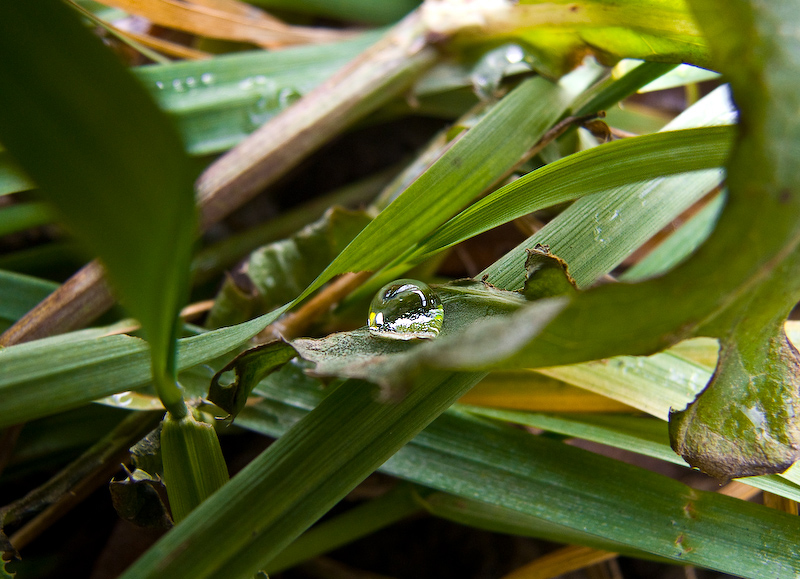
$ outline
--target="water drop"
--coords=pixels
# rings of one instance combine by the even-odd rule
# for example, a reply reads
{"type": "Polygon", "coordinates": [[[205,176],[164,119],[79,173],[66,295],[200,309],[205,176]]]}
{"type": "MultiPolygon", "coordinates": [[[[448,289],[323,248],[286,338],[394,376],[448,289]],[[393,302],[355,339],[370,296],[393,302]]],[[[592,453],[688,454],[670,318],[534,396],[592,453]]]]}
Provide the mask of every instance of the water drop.
{"type": "Polygon", "coordinates": [[[373,335],[390,339],[405,340],[436,338],[442,328],[444,309],[438,297],[428,285],[419,281],[408,279],[401,279],[392,282],[381,288],[373,299],[370,307],[368,326],[373,335]]]}
{"type": "Polygon", "coordinates": [[[295,89],[292,87],[285,87],[279,90],[277,97],[278,104],[281,109],[285,109],[286,108],[301,98],[302,95],[295,89]]]}
{"type": "Polygon", "coordinates": [[[185,81],[186,86],[189,88],[194,88],[197,84],[197,80],[193,77],[187,77],[185,81]]]}
{"type": "Polygon", "coordinates": [[[244,79],[238,83],[238,86],[240,90],[248,91],[252,89],[254,87],[254,83],[253,78],[249,77],[244,79]]]}
{"type": "Polygon", "coordinates": [[[201,83],[207,86],[212,84],[214,80],[214,78],[213,74],[209,73],[203,73],[200,78],[201,83]]]}
{"type": "Polygon", "coordinates": [[[249,122],[252,126],[252,128],[256,128],[262,125],[274,115],[270,101],[267,97],[260,97],[248,110],[248,116],[249,122]]]}
{"type": "Polygon", "coordinates": [[[475,66],[471,76],[473,87],[478,97],[484,100],[488,100],[495,97],[503,78],[509,74],[522,71],[530,68],[530,58],[521,46],[514,44],[506,44],[486,53],[475,66]]]}
{"type": "Polygon", "coordinates": [[[156,81],[156,86],[159,90],[163,90],[164,88],[164,83],[161,81],[156,81]]]}
{"type": "Polygon", "coordinates": [[[174,79],[172,82],[172,88],[177,92],[182,92],[186,89],[185,88],[181,79],[174,79]]]}

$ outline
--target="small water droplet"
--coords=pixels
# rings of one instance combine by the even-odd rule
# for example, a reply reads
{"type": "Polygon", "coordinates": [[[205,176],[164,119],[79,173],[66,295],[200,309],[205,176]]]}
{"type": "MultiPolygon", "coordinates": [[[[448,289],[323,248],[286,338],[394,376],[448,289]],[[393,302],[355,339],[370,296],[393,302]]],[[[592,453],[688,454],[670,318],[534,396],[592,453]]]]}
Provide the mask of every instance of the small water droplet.
{"type": "Polygon", "coordinates": [[[214,78],[213,74],[209,73],[203,73],[200,77],[200,79],[201,83],[207,86],[212,84],[214,82],[214,78]]]}
{"type": "Polygon", "coordinates": [[[279,90],[277,98],[278,104],[281,109],[285,109],[295,102],[300,99],[302,95],[298,91],[292,87],[285,87],[279,90]]]}
{"type": "Polygon", "coordinates": [[[495,96],[503,77],[512,72],[517,72],[524,69],[525,65],[529,65],[531,60],[522,47],[516,44],[506,44],[486,53],[475,66],[471,76],[471,80],[475,91],[479,98],[487,100],[495,96]]]}
{"type": "Polygon", "coordinates": [[[595,225],[593,231],[593,238],[597,243],[601,245],[606,245],[607,241],[605,237],[603,237],[603,231],[600,225],[595,225]]]}
{"type": "Polygon", "coordinates": [[[239,82],[238,87],[242,90],[251,90],[254,86],[254,82],[253,78],[249,77],[248,77],[239,82]]]}
{"type": "Polygon", "coordinates": [[[172,88],[177,92],[184,92],[185,88],[182,80],[180,79],[174,79],[172,82],[172,88]]]}
{"type": "Polygon", "coordinates": [[[161,81],[156,81],[156,86],[159,90],[163,90],[164,88],[164,83],[161,81]]]}
{"type": "Polygon", "coordinates": [[[253,128],[260,126],[266,122],[273,114],[271,109],[269,100],[265,97],[261,97],[248,109],[248,119],[253,128]]]}
{"type": "Polygon", "coordinates": [[[185,81],[186,86],[189,88],[194,88],[197,84],[197,80],[193,77],[187,77],[185,81]]]}
{"type": "Polygon", "coordinates": [[[409,279],[400,279],[386,285],[378,291],[371,304],[368,321],[369,330],[376,336],[400,340],[426,339],[435,338],[442,328],[444,313],[443,306],[434,291],[425,283],[409,279]]]}

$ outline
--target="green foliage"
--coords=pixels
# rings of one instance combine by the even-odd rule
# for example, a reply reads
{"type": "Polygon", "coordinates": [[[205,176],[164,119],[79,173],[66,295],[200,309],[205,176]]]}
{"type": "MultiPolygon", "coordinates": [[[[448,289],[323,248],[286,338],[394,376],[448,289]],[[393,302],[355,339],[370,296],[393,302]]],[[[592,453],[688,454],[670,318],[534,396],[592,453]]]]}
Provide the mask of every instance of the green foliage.
{"type": "Polygon", "coordinates": [[[152,345],[153,374],[164,402],[171,408],[182,402],[180,391],[174,386],[176,315],[185,300],[191,247],[195,233],[195,210],[191,186],[193,170],[176,130],[170,125],[144,90],[83,27],[73,13],[59,2],[38,5],[4,5],[0,17],[3,54],[2,75],[17,80],[3,91],[0,107],[7,113],[0,117],[0,137],[74,231],[102,258],[127,307],[139,318],[152,345]],[[25,31],[38,28],[42,37],[33,43],[25,31]]]}
{"type": "MultiPolygon", "coordinates": [[[[327,47],[304,47],[140,68],[135,72],[187,137],[186,144],[143,89],[56,3],[51,16],[38,7],[0,6],[0,71],[19,81],[1,95],[0,138],[67,222],[103,258],[127,308],[140,319],[148,341],[116,333],[124,322],[0,349],[0,427],[53,415],[75,424],[84,416],[66,411],[135,388],[139,409],[159,403],[148,384],[152,381],[168,409],[161,436],[165,480],[176,525],[124,573],[123,578],[250,577],[261,570],[276,572],[374,531],[418,510],[475,527],[706,567],[744,577],[791,577],[800,574],[796,517],[760,505],[689,487],[671,478],[566,444],[562,438],[578,438],[742,482],[792,500],[800,499],[799,452],[796,327],[784,321],[800,297],[798,159],[800,151],[796,6],[705,0],[645,1],[426,3],[400,27],[406,47],[437,43],[424,58],[369,84],[386,44],[367,50],[374,32],[327,47]],[[219,151],[246,139],[223,158],[224,174],[249,175],[256,157],[279,174],[309,151],[296,143],[324,140],[342,127],[329,120],[402,96],[390,92],[437,58],[442,61],[407,94],[436,96],[448,117],[462,114],[464,101],[452,96],[473,81],[484,100],[438,137],[363,213],[334,210],[304,229],[292,215],[292,234],[252,252],[252,241],[219,249],[246,275],[225,281],[204,329],[174,322],[185,297],[195,224],[188,153],[219,151]],[[671,71],[679,61],[713,65],[731,81],[696,102],[660,131],[577,150],[596,139],[577,126],[643,86],[697,81],[710,75],[692,70],[684,80],[671,71]],[[350,313],[365,321],[369,294],[389,280],[412,276],[429,281],[444,307],[443,327],[435,339],[389,340],[351,322],[350,313]],[[526,411],[497,388],[497,407],[457,405],[457,400],[490,373],[512,371],[532,398],[544,380],[609,397],[652,417],[526,411]],[[543,209],[544,226],[471,279],[441,282],[434,273],[447,251],[480,234],[543,209]],[[182,411],[184,397],[173,381],[179,370],[202,412],[213,403],[243,428],[279,439],[230,480],[213,427],[182,411]],[[382,497],[308,529],[375,470],[410,481],[382,497]],[[271,335],[306,317],[320,334],[271,342],[241,353],[242,346],[292,308],[271,335]],[[358,103],[338,101],[349,78],[332,72],[354,56],[358,103]],[[626,56],[651,60],[624,73],[581,59],[589,51],[608,65],[626,56]],[[47,37],[35,44],[19,37],[23,18],[46,25],[47,37]],[[516,62],[496,62],[479,55],[508,41],[522,45],[510,51],[516,62]],[[304,96],[298,110],[278,98],[284,88],[304,96]],[[368,280],[337,309],[347,283],[368,280]],[[67,70],[71,82],[48,82],[67,70]],[[301,127],[297,110],[313,113],[301,127]],[[245,136],[266,120],[260,136],[245,136]],[[537,436],[514,425],[550,432],[537,436]],[[198,335],[177,339],[179,328],[198,335]]],[[[167,524],[153,472],[136,471],[116,488],[119,503],[130,519],[167,524]]],[[[11,324],[55,287],[47,281],[1,272],[0,319],[11,324]]],[[[13,195],[15,211],[0,210],[1,231],[19,231],[51,220],[46,211],[13,195]]],[[[0,150],[0,195],[31,188],[0,150]]],[[[393,19],[413,6],[401,1],[361,9],[363,20],[393,19]]],[[[240,192],[214,189],[215,163],[198,189],[224,206],[240,192]]],[[[56,427],[43,422],[50,449],[63,449],[56,427]]],[[[315,2],[301,2],[298,11],[327,15],[315,2]]],[[[400,114],[394,105],[375,116],[400,114]]]]}

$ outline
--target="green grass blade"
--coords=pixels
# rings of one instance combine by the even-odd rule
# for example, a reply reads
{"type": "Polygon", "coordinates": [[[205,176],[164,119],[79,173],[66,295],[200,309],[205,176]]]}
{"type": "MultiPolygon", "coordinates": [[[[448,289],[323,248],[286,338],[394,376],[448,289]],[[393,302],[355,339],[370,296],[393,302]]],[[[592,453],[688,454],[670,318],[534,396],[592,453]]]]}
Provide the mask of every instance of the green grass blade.
{"type": "MultiPolygon", "coordinates": [[[[4,370],[0,377],[0,428],[77,407],[93,400],[145,385],[151,380],[149,347],[144,341],[124,335],[100,337],[106,329],[91,329],[0,349],[0,365],[4,370]]],[[[240,325],[224,328],[178,341],[179,371],[215,358],[244,343],[283,313],[284,308],[240,325]]]]}
{"type": "Polygon", "coordinates": [[[219,152],[233,147],[253,131],[296,99],[314,89],[341,67],[377,40],[380,34],[369,32],[352,40],[322,45],[296,47],[278,51],[263,51],[226,55],[203,61],[187,61],[139,67],[133,71],[162,109],[173,118],[180,130],[188,151],[197,155],[219,152]]]}
{"type": "MultiPolygon", "coordinates": [[[[604,195],[583,198],[533,236],[482,273],[491,275],[492,282],[504,287],[518,287],[522,285],[524,272],[514,265],[524,253],[524,249],[538,243],[549,244],[553,252],[569,263],[571,273],[581,286],[586,286],[611,269],[632,251],[676,217],[687,207],[714,187],[721,177],[718,171],[709,171],[700,175],[676,176],[642,184],[623,186],[604,195]],[[587,249],[593,253],[591,260],[583,251],[587,249]],[[571,249],[581,247],[580,253],[571,249]],[[621,227],[623,220],[628,222],[621,227]]],[[[666,127],[664,132],[692,127],[724,124],[731,121],[734,114],[727,90],[721,87],[691,107],[666,127]]],[[[720,142],[718,162],[723,160],[728,146],[720,142]]],[[[730,137],[730,129],[715,127],[711,131],[726,131],[730,137]]]]}
{"type": "Polygon", "coordinates": [[[35,184],[22,171],[12,159],[8,152],[0,148],[0,196],[27,190],[35,188],[35,184]]]}
{"type": "MultiPolygon", "coordinates": [[[[541,429],[602,444],[688,467],[689,465],[671,448],[666,423],[657,419],[618,415],[554,415],[476,407],[463,407],[465,411],[477,415],[541,429]]],[[[800,486],[779,475],[768,475],[736,479],[741,482],[796,501],[800,500],[800,486]]]]}
{"type": "Polygon", "coordinates": [[[556,84],[539,77],[525,80],[495,106],[472,128],[462,136],[426,171],[368,225],[361,233],[330,265],[303,295],[307,295],[333,276],[346,271],[375,270],[383,266],[440,225],[461,208],[506,174],[519,160],[564,113],[576,96],[586,88],[597,75],[597,70],[579,69],[556,84]],[[373,250],[378,246],[385,248],[380,253],[373,250]]]}
{"type": "MultiPolygon", "coordinates": [[[[471,237],[533,211],[627,184],[672,174],[718,167],[724,163],[734,132],[729,126],[708,128],[680,130],[616,141],[566,157],[530,173],[499,189],[454,217],[421,243],[416,253],[421,257],[440,251],[471,237]]],[[[621,194],[631,196],[629,188],[621,194]]]]}
{"type": "Polygon", "coordinates": [[[180,391],[168,375],[174,374],[174,342],[178,309],[186,298],[190,255],[196,227],[192,167],[179,136],[143,88],[100,41],[84,28],[76,14],[58,1],[35,3],[5,3],[0,6],[0,75],[15,79],[0,95],[0,138],[72,228],[101,258],[126,305],[139,319],[153,347],[153,373],[166,407],[183,405],[180,391]],[[38,31],[35,39],[27,33],[34,28],[38,31]]]}
{"type": "Polygon", "coordinates": [[[2,236],[50,223],[54,220],[54,216],[53,212],[49,206],[43,203],[35,202],[19,203],[0,209],[0,236],[2,236]]]}
{"type": "Polygon", "coordinates": [[[768,574],[778,577],[790,577],[800,571],[800,560],[791,546],[800,534],[792,516],[753,504],[714,493],[694,490],[669,478],[635,467],[521,431],[470,419],[458,413],[448,412],[385,465],[385,470],[428,486],[470,498],[478,496],[481,500],[555,523],[586,531],[659,556],[716,569],[745,577],[760,578],[768,574]]]}
{"type": "Polygon", "coordinates": [[[399,521],[419,511],[421,506],[411,485],[401,484],[382,496],[353,508],[345,513],[316,526],[300,537],[276,557],[265,569],[270,573],[277,573],[301,562],[333,550],[399,521]]]}
{"type": "MultiPolygon", "coordinates": [[[[497,525],[517,525],[519,533],[536,535],[537,526],[554,533],[554,539],[565,538],[608,549],[612,543],[664,557],[714,568],[747,577],[760,578],[763,569],[774,569],[779,577],[789,577],[788,569],[800,569],[800,560],[786,544],[797,539],[798,528],[791,516],[717,494],[694,490],[672,479],[564,444],[481,420],[450,410],[440,417],[381,467],[381,471],[468,499],[476,497],[501,511],[494,513],[497,525]],[[765,543],[751,534],[776,533],[773,540],[765,543]],[[594,542],[580,541],[580,532],[595,536],[594,542]],[[750,529],[751,533],[741,533],[742,528],[750,529]]],[[[240,415],[240,424],[278,437],[326,395],[318,386],[287,380],[285,376],[264,382],[257,391],[270,399],[240,415]]]]}
{"type": "Polygon", "coordinates": [[[671,269],[686,258],[706,240],[711,233],[722,210],[725,202],[725,194],[718,195],[687,222],[660,244],[644,258],[628,269],[618,278],[622,281],[631,282],[640,281],[663,273],[671,269]]]}
{"type": "Polygon", "coordinates": [[[417,6],[420,2],[416,0],[385,0],[377,3],[370,0],[340,0],[336,2],[329,2],[325,0],[253,0],[252,3],[270,9],[287,10],[298,13],[353,21],[377,24],[387,24],[397,20],[417,6]]]}
{"type": "Polygon", "coordinates": [[[12,323],[20,318],[59,286],[55,283],[25,275],[0,270],[0,318],[3,322],[12,323]]]}

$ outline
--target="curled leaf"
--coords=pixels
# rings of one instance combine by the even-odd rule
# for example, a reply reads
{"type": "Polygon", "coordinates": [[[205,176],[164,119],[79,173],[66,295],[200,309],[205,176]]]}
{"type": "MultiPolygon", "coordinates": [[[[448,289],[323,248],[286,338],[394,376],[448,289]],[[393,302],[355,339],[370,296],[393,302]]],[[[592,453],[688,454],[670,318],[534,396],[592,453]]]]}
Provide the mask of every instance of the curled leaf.
{"type": "Polygon", "coordinates": [[[800,413],[800,356],[781,328],[777,335],[767,338],[757,356],[751,356],[732,339],[722,344],[715,374],[703,392],[684,410],[670,413],[671,445],[686,461],[710,475],[722,479],[784,472],[800,457],[800,425],[796,418],[800,413]]]}
{"type": "Polygon", "coordinates": [[[212,378],[208,399],[228,413],[232,419],[244,408],[247,398],[254,388],[261,380],[297,355],[293,347],[280,339],[248,350],[239,355],[212,378]],[[223,378],[231,372],[235,372],[235,378],[231,381],[227,381],[223,378]]]}
{"type": "Polygon", "coordinates": [[[526,250],[527,254],[525,265],[527,277],[525,285],[522,292],[528,299],[532,300],[561,295],[571,295],[578,289],[577,284],[569,273],[568,266],[565,261],[551,252],[549,246],[537,243],[533,249],[526,250]]]}

